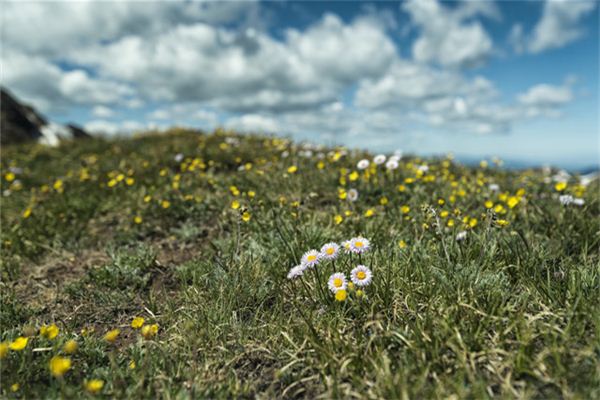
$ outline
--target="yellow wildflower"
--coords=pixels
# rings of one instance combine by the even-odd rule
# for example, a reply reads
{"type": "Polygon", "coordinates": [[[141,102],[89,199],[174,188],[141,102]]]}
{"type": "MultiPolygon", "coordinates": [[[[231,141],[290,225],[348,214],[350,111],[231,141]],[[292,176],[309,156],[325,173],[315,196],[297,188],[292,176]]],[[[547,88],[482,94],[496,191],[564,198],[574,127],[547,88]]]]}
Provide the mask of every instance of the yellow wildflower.
{"type": "Polygon", "coordinates": [[[24,211],[22,215],[24,219],[25,219],[29,218],[32,212],[32,211],[31,207],[27,207],[24,211]]]}
{"type": "Polygon", "coordinates": [[[379,202],[380,204],[380,205],[384,206],[388,204],[389,201],[387,197],[386,198],[385,196],[381,198],[379,202]]]}
{"type": "Polygon", "coordinates": [[[297,166],[293,165],[289,167],[288,166],[287,172],[291,174],[296,173],[298,169],[297,166]]]}
{"type": "Polygon", "coordinates": [[[15,383],[11,385],[10,389],[12,392],[16,392],[20,389],[20,385],[19,383],[15,383]]]}
{"type": "Polygon", "coordinates": [[[567,183],[565,182],[557,182],[554,187],[555,187],[555,190],[560,192],[565,190],[567,186],[567,183]]]}
{"type": "Polygon", "coordinates": [[[170,201],[166,200],[164,200],[161,202],[161,206],[164,210],[165,209],[169,208],[171,204],[170,201]]]}
{"type": "Polygon", "coordinates": [[[233,200],[231,204],[231,208],[234,210],[236,210],[240,208],[240,204],[237,200],[233,200]]]}
{"type": "Polygon", "coordinates": [[[120,329],[115,329],[108,331],[104,336],[104,340],[105,340],[110,343],[114,343],[119,335],[120,333],[120,329]]]}
{"type": "Polygon", "coordinates": [[[343,218],[340,214],[334,216],[334,221],[336,225],[338,225],[342,223],[343,222],[343,218]]]}
{"type": "Polygon", "coordinates": [[[350,181],[356,181],[359,177],[359,175],[357,171],[353,171],[348,177],[350,181]]]}
{"type": "Polygon", "coordinates": [[[494,207],[494,203],[492,201],[488,200],[484,203],[485,208],[490,209],[494,207]]]}
{"type": "Polygon", "coordinates": [[[144,318],[142,317],[134,317],[131,323],[131,327],[135,329],[138,329],[142,327],[144,323],[144,318]]]}
{"type": "Polygon", "coordinates": [[[158,330],[159,329],[158,324],[153,324],[151,325],[146,325],[142,327],[141,332],[142,336],[147,340],[151,338],[157,334],[158,330]]]}
{"type": "Polygon", "coordinates": [[[247,211],[242,214],[242,219],[244,222],[248,222],[251,218],[251,214],[247,211]]]}
{"type": "Polygon", "coordinates": [[[86,381],[85,384],[85,388],[89,393],[94,394],[98,393],[103,388],[104,384],[105,383],[101,380],[97,379],[91,379],[93,380],[86,381]]]}
{"type": "Polygon", "coordinates": [[[335,297],[336,301],[342,302],[346,300],[347,296],[347,291],[343,289],[339,289],[335,294],[335,297]]]}
{"type": "Polygon", "coordinates": [[[365,217],[370,217],[374,215],[375,213],[376,212],[372,209],[368,209],[365,213],[365,217]]]}
{"type": "Polygon", "coordinates": [[[401,212],[404,214],[406,214],[410,212],[410,207],[406,205],[405,205],[401,207],[401,212]]]}
{"type": "Polygon", "coordinates": [[[54,324],[48,326],[44,325],[40,328],[40,335],[48,339],[52,340],[57,336],[59,332],[59,328],[54,324]]]}
{"type": "Polygon", "coordinates": [[[78,348],[78,345],[76,341],[77,340],[71,339],[65,343],[63,347],[63,351],[68,354],[72,354],[76,352],[78,348]]]}
{"type": "Polygon", "coordinates": [[[10,182],[14,181],[16,177],[14,173],[13,172],[9,172],[5,174],[5,180],[9,182],[10,182]]]}
{"type": "Polygon", "coordinates": [[[515,207],[520,201],[520,198],[515,196],[510,196],[507,200],[507,204],[511,209],[515,207]]]}
{"type": "Polygon", "coordinates": [[[71,367],[71,360],[68,358],[58,356],[54,356],[50,361],[49,368],[53,376],[58,378],[63,376],[71,367]]]}
{"type": "Polygon", "coordinates": [[[19,337],[9,344],[9,348],[14,351],[20,351],[24,349],[27,345],[29,339],[25,337],[19,337]]]}
{"type": "Polygon", "coordinates": [[[143,221],[142,217],[138,215],[137,214],[134,218],[134,222],[137,224],[141,224],[143,221]]]}
{"type": "Polygon", "coordinates": [[[399,248],[402,249],[406,248],[407,246],[407,244],[404,240],[400,240],[398,244],[399,248]]]}

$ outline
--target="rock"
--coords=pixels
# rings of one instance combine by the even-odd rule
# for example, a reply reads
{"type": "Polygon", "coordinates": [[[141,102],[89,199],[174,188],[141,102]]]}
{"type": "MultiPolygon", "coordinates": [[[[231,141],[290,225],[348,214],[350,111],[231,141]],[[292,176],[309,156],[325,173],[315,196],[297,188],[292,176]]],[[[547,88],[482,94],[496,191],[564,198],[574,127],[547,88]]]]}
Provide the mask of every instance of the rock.
{"type": "Polygon", "coordinates": [[[0,88],[1,97],[0,102],[0,142],[2,145],[13,144],[35,141],[46,145],[55,146],[59,144],[61,140],[77,139],[90,137],[90,135],[81,128],[75,125],[61,125],[50,122],[32,107],[21,103],[6,89],[0,88]]]}

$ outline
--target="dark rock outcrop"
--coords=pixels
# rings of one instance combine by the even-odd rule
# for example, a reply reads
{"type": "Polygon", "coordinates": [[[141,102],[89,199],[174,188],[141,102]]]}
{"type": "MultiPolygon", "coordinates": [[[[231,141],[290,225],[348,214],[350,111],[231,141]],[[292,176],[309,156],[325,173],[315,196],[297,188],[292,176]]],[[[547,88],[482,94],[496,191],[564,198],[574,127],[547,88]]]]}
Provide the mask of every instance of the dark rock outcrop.
{"type": "Polygon", "coordinates": [[[88,133],[78,126],[70,124],[65,126],[48,122],[46,118],[37,112],[33,107],[21,103],[6,89],[0,87],[0,143],[3,145],[21,143],[32,141],[37,141],[44,144],[51,145],[56,145],[63,139],[73,139],[86,138],[90,137],[88,133]]]}

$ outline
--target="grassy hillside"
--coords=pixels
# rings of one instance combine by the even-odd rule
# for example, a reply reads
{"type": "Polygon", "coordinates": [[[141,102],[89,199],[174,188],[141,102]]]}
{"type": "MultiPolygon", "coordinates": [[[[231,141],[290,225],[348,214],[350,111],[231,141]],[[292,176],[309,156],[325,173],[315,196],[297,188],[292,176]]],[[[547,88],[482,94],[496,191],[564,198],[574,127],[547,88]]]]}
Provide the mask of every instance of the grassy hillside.
{"type": "Polygon", "coordinates": [[[600,398],[600,349],[599,188],[596,182],[585,188],[575,176],[561,184],[539,171],[508,172],[492,163],[469,169],[448,159],[427,160],[405,157],[393,171],[372,162],[364,171],[357,168],[358,161],[371,155],[335,149],[309,148],[276,138],[174,131],[166,134],[113,141],[85,140],[50,149],[34,145],[2,148],[2,231],[1,396],[39,398],[92,396],[122,398],[482,398],[600,398]],[[318,265],[299,269],[303,275],[288,280],[288,271],[300,263],[305,251],[363,236],[350,254],[342,245],[335,261],[317,257],[318,265]],[[361,263],[372,271],[371,285],[350,285],[336,296],[327,285],[332,271],[346,274],[361,263]],[[569,203],[563,194],[583,199],[584,204],[569,203]]]}

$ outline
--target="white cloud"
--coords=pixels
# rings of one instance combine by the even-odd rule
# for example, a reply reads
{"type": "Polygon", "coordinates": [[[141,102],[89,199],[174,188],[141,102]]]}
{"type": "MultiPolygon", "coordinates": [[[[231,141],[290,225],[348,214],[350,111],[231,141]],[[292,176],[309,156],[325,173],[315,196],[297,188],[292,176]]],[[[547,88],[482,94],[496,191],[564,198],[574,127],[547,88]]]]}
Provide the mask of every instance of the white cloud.
{"type": "Polygon", "coordinates": [[[87,122],[84,126],[84,129],[88,132],[98,135],[114,136],[119,135],[129,135],[135,132],[159,128],[159,126],[154,123],[143,123],[133,120],[128,120],[117,122],[100,119],[87,122]]]}
{"type": "Polygon", "coordinates": [[[275,119],[257,114],[245,114],[241,116],[232,118],[225,123],[225,127],[245,132],[258,132],[277,133],[281,128],[275,119]]]}
{"type": "Polygon", "coordinates": [[[573,95],[570,86],[566,85],[561,86],[557,86],[546,84],[540,84],[529,88],[526,92],[519,95],[518,98],[519,102],[527,106],[540,107],[555,107],[563,105],[572,101],[573,95]]]}
{"type": "Polygon", "coordinates": [[[454,10],[447,8],[436,0],[412,0],[402,4],[402,9],[409,14],[413,23],[420,28],[420,35],[413,44],[412,49],[414,60],[426,63],[436,63],[440,65],[454,67],[469,67],[479,65],[491,54],[493,45],[492,40],[483,27],[480,22],[469,20],[475,15],[480,14],[498,19],[499,13],[493,2],[466,2],[461,4],[454,10]]]}
{"type": "Polygon", "coordinates": [[[100,105],[96,106],[92,109],[92,115],[96,117],[103,118],[108,118],[114,115],[114,111],[110,108],[100,105]]]}
{"type": "Polygon", "coordinates": [[[128,35],[139,35],[145,37],[164,32],[174,25],[201,22],[215,24],[240,20],[245,15],[250,15],[252,10],[258,6],[254,1],[228,1],[224,2],[206,1],[189,1],[185,2],[171,1],[140,2],[136,1],[106,3],[91,1],[76,1],[74,2],[3,2],[3,45],[7,48],[14,48],[41,55],[64,55],[65,49],[76,49],[101,41],[112,41],[128,35]]]}
{"type": "Polygon", "coordinates": [[[127,85],[108,79],[91,77],[84,69],[65,71],[42,57],[34,56],[28,56],[22,53],[11,51],[5,51],[3,59],[3,82],[20,97],[31,102],[44,111],[55,109],[75,104],[83,104],[87,105],[115,103],[132,94],[133,90],[127,85]]]}
{"type": "Polygon", "coordinates": [[[581,18],[593,11],[596,6],[596,2],[592,1],[556,0],[547,0],[544,6],[542,17],[533,30],[532,35],[528,43],[528,50],[533,53],[538,53],[550,49],[562,47],[578,39],[584,34],[584,30],[580,27],[579,22],[581,18]]]}
{"type": "Polygon", "coordinates": [[[496,90],[488,80],[482,77],[477,77],[469,81],[455,71],[449,71],[425,66],[407,61],[397,61],[386,74],[373,80],[363,80],[357,90],[356,101],[359,106],[370,108],[380,108],[388,106],[417,106],[448,98],[452,103],[456,96],[468,96],[478,100],[482,98],[488,98],[494,95],[496,90]]]}
{"type": "Polygon", "coordinates": [[[348,24],[343,23],[339,17],[326,14],[322,19],[304,31],[292,29],[287,30],[283,41],[276,40],[264,33],[250,29],[238,32],[201,23],[177,27],[151,39],[137,36],[128,36],[110,44],[94,46],[73,56],[78,62],[97,67],[102,76],[135,83],[146,96],[156,99],[186,101],[203,101],[223,109],[242,111],[303,109],[335,100],[342,88],[363,77],[371,77],[382,73],[397,55],[395,45],[373,18],[358,19],[348,24]]]}

